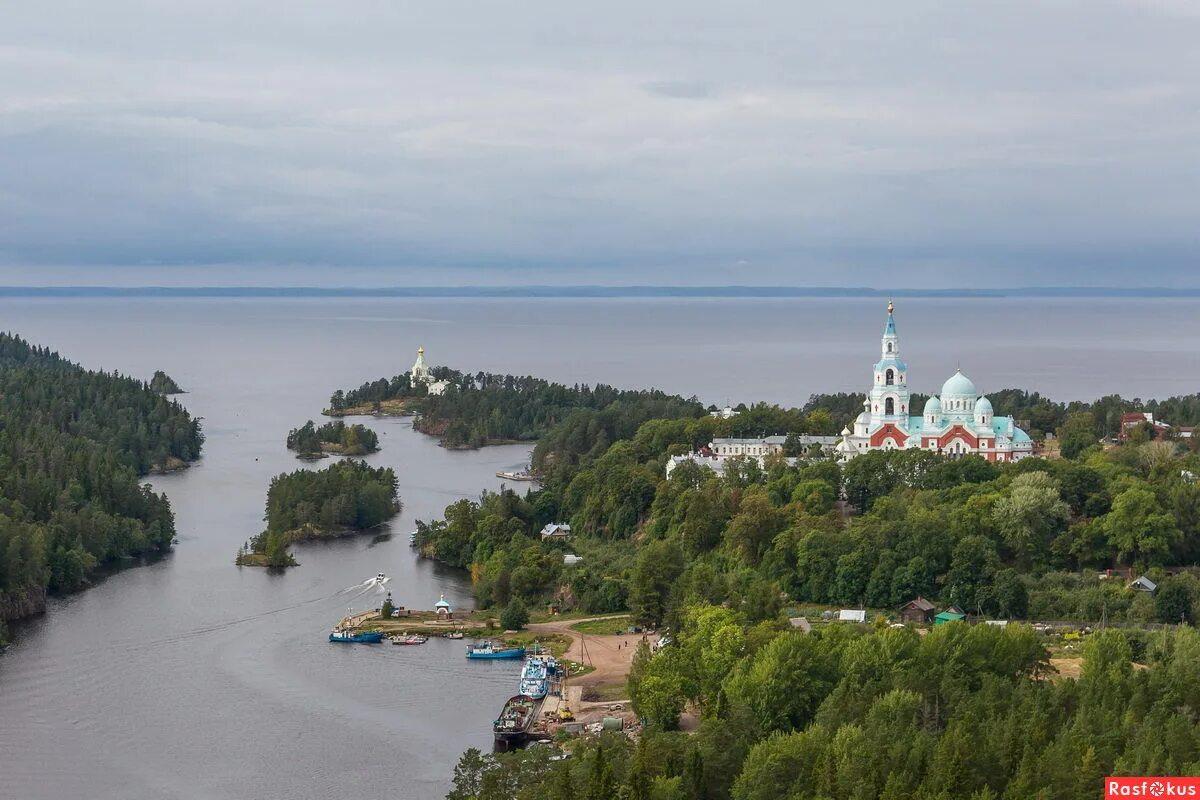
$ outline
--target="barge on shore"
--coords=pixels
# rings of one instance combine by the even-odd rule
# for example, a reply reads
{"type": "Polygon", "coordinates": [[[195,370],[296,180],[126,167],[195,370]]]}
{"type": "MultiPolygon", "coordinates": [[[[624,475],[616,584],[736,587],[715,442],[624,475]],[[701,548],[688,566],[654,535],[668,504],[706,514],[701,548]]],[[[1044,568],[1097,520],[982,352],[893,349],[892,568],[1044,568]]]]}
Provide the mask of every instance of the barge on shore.
{"type": "Polygon", "coordinates": [[[502,749],[510,749],[524,742],[534,721],[537,717],[542,704],[541,700],[518,694],[509,698],[504,705],[499,717],[493,722],[493,729],[496,745],[502,749]]]}

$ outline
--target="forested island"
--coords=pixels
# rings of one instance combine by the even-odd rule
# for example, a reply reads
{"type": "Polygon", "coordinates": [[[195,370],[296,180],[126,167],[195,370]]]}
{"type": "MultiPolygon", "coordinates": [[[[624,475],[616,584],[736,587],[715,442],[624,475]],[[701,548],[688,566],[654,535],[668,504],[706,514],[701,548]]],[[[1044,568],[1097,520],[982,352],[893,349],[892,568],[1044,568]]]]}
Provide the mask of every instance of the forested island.
{"type": "Polygon", "coordinates": [[[348,456],[359,456],[377,452],[379,448],[377,433],[361,424],[346,425],[342,420],[331,421],[318,427],[310,419],[306,424],[289,432],[286,441],[287,448],[297,452],[298,458],[319,458],[331,453],[348,456]]]}
{"type": "Polygon", "coordinates": [[[236,562],[239,566],[262,566],[278,568],[297,565],[287,547],[294,542],[344,535],[376,527],[400,511],[395,472],[390,468],[373,468],[359,460],[347,459],[318,471],[302,469],[276,476],[269,486],[266,508],[266,528],[246,544],[238,554],[236,562]]]}
{"type": "Polygon", "coordinates": [[[1052,797],[1091,796],[1104,773],[1189,774],[1200,767],[1200,698],[1184,688],[1200,662],[1200,640],[1189,626],[1200,612],[1200,458],[1186,442],[1137,426],[1116,441],[1123,412],[1151,408],[1178,427],[1196,423],[1200,397],[1062,404],[1017,390],[992,394],[997,412],[1026,418],[1038,439],[1054,434],[1053,458],[1036,457],[1001,465],[973,456],[951,459],[925,451],[871,451],[844,463],[817,451],[734,461],[720,476],[701,464],[685,463],[663,478],[669,456],[694,451],[718,436],[830,432],[862,408],[862,395],[814,396],[802,410],[755,405],[726,420],[682,405],[652,419],[614,407],[578,409],[545,428],[533,454],[543,485],[522,495],[506,490],[451,504],[440,521],[420,522],[414,543],[424,555],[470,570],[477,606],[501,608],[513,602],[593,613],[629,610],[644,627],[671,629],[674,641],[657,654],[643,653],[629,684],[636,711],[650,723],[642,751],[615,738],[600,758],[596,741],[580,742],[571,766],[555,766],[545,753],[463,757],[451,797],[510,798],[532,786],[553,797],[592,796],[624,786],[630,797],[708,798],[811,797],[1052,797]],[[889,629],[903,604],[920,597],[978,619],[1014,621],[1008,628],[955,623],[918,638],[910,629],[889,629]],[[1050,639],[1019,620],[1120,626],[1074,644],[1059,634],[1050,639]],[[823,611],[841,607],[870,609],[877,626],[820,624],[823,611]],[[542,539],[538,532],[551,521],[571,524],[570,540],[542,539]],[[701,718],[697,736],[672,731],[683,712],[701,718]],[[811,635],[793,630],[787,619],[801,613],[818,621],[811,635]],[[1129,585],[1140,574],[1157,587],[1152,593],[1129,585]],[[1067,666],[1063,674],[1049,662],[1051,646],[1067,666]],[[1121,722],[1128,707],[1138,707],[1136,724],[1121,722]]]}
{"type": "Polygon", "coordinates": [[[199,456],[203,440],[198,420],[143,381],[113,373],[86,370],[51,351],[7,333],[0,337],[0,623],[42,611],[47,593],[62,593],[83,589],[105,569],[128,560],[169,551],[175,534],[174,519],[167,499],[140,482],[141,476],[174,463],[188,463],[199,456]]]}

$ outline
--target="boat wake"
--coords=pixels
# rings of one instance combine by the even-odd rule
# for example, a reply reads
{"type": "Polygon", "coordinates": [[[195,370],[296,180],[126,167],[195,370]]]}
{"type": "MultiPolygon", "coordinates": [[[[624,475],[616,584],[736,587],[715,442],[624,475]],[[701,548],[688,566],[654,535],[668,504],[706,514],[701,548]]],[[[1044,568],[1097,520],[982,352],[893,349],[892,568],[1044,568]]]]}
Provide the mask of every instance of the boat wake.
{"type": "Polygon", "coordinates": [[[334,596],[343,596],[348,595],[352,598],[362,597],[371,594],[385,592],[387,585],[391,579],[385,576],[377,576],[357,584],[341,589],[334,596]]]}

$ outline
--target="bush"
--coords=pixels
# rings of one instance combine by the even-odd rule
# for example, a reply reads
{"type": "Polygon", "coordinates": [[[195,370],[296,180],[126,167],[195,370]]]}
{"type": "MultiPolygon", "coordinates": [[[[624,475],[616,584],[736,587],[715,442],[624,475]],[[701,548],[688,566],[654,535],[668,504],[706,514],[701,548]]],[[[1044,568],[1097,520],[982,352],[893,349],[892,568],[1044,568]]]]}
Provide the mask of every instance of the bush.
{"type": "Polygon", "coordinates": [[[500,620],[501,627],[506,630],[520,630],[529,622],[529,614],[527,608],[520,598],[513,598],[505,608],[501,615],[500,620]]]}
{"type": "Polygon", "coordinates": [[[1159,622],[1169,623],[1192,622],[1192,598],[1187,586],[1182,581],[1171,580],[1164,583],[1158,590],[1154,599],[1155,611],[1159,622]]]}

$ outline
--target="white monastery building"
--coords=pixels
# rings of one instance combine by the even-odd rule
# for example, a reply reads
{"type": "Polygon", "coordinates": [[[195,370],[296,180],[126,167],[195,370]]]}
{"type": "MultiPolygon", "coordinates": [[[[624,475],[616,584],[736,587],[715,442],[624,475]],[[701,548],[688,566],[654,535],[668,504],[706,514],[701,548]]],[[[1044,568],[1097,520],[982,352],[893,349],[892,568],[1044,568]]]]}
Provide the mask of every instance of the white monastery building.
{"type": "Polygon", "coordinates": [[[434,381],[425,360],[423,346],[419,346],[417,350],[417,358],[410,372],[411,385],[415,387],[420,383],[425,383],[429,395],[441,395],[449,385],[449,381],[434,381]]]}
{"type": "MultiPolygon", "coordinates": [[[[691,462],[707,467],[719,475],[723,475],[727,463],[734,458],[748,458],[756,460],[760,466],[765,466],[766,457],[783,452],[787,437],[783,435],[774,435],[758,438],[714,438],[702,452],[670,457],[666,465],[666,476],[669,478],[674,469],[684,462],[691,462]]],[[[813,445],[818,445],[827,452],[831,452],[840,437],[803,434],[796,436],[796,442],[801,449],[807,452],[813,445]]],[[[798,461],[793,457],[784,459],[792,465],[798,461]]]]}
{"type": "Polygon", "coordinates": [[[912,415],[910,405],[910,393],[907,385],[908,367],[901,357],[893,313],[895,307],[889,301],[887,319],[881,342],[881,357],[874,367],[874,383],[864,402],[864,409],[849,428],[844,429],[836,450],[843,460],[867,451],[895,449],[922,449],[954,457],[977,453],[990,461],[1014,461],[1032,454],[1034,445],[1027,433],[1016,426],[1012,417],[995,417],[990,402],[960,370],[943,383],[940,396],[930,396],[921,415],[912,415]]]}

